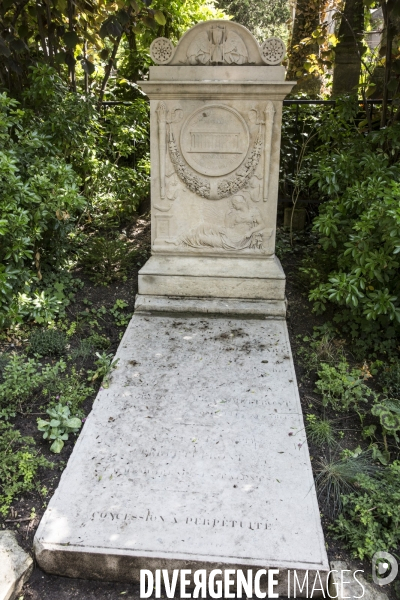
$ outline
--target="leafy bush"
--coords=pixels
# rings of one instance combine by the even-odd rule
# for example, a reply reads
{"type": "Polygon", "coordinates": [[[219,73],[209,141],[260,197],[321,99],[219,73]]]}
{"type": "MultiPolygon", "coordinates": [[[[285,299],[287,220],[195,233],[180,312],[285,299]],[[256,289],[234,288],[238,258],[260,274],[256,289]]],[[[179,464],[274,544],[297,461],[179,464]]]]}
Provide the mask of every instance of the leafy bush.
{"type": "Polygon", "coordinates": [[[19,431],[14,429],[10,424],[0,421],[0,515],[6,516],[14,498],[37,487],[37,472],[40,467],[52,468],[53,464],[43,457],[35,447],[35,441],[30,437],[22,437],[19,431]]]}
{"type": "MultiPolygon", "coordinates": [[[[89,94],[82,96],[72,92],[52,67],[41,64],[30,68],[29,84],[24,93],[24,108],[4,93],[0,97],[0,325],[8,326],[26,319],[49,323],[62,314],[71,297],[70,281],[66,286],[65,278],[83,234],[82,227],[92,232],[102,228],[119,226],[129,220],[141,201],[149,192],[149,108],[145,99],[137,99],[127,106],[110,107],[105,113],[98,109],[95,98],[89,94]]],[[[88,270],[95,264],[99,279],[109,280],[123,276],[134,258],[134,252],[127,252],[123,241],[114,237],[110,240],[104,235],[95,237],[85,256],[88,270]]]]}
{"type": "Polygon", "coordinates": [[[107,349],[110,345],[110,340],[106,337],[95,333],[87,338],[80,340],[78,347],[70,352],[70,356],[71,360],[75,360],[80,359],[86,360],[93,355],[95,350],[107,349]]]}
{"type": "Polygon", "coordinates": [[[64,446],[64,442],[68,439],[70,433],[77,433],[82,425],[82,420],[76,417],[71,417],[71,412],[68,406],[63,405],[60,403],[53,408],[49,408],[46,412],[51,417],[50,422],[39,418],[37,421],[39,431],[44,431],[43,438],[53,441],[50,447],[51,452],[60,453],[64,446]]]}
{"type": "Polygon", "coordinates": [[[66,352],[67,337],[64,332],[53,329],[38,328],[34,330],[29,339],[29,353],[33,355],[44,356],[60,356],[66,352]]]}
{"type": "Polygon", "coordinates": [[[79,180],[77,175],[48,137],[40,129],[32,116],[18,107],[18,103],[3,93],[0,97],[0,303],[0,325],[10,320],[10,314],[15,319],[21,312],[17,304],[23,303],[24,297],[37,297],[37,302],[52,302],[56,304],[43,288],[42,280],[46,277],[46,270],[52,269],[57,270],[62,266],[65,256],[68,235],[71,231],[77,214],[83,209],[85,202],[79,191],[79,180]]]}
{"type": "Polygon", "coordinates": [[[31,70],[29,85],[24,96],[25,102],[30,106],[42,135],[48,138],[52,144],[73,168],[82,183],[81,192],[86,201],[84,222],[96,228],[103,228],[125,222],[131,217],[142,199],[149,195],[149,104],[143,99],[136,99],[127,104],[108,107],[104,111],[98,108],[97,98],[89,94],[81,95],[71,91],[54,69],[46,65],[39,65],[31,70]]]}
{"type": "Polygon", "coordinates": [[[400,149],[400,127],[398,123],[377,132],[364,133],[356,122],[357,104],[349,102],[327,116],[319,130],[320,146],[313,156],[314,166],[314,177],[310,184],[318,190],[323,200],[313,226],[319,237],[321,251],[326,257],[325,268],[314,270],[309,298],[314,302],[315,310],[322,312],[330,301],[340,307],[335,317],[348,331],[356,341],[365,338],[375,336],[387,340],[386,349],[395,347],[395,338],[400,329],[400,281],[398,276],[400,244],[400,166],[396,158],[400,149]]]}
{"type": "Polygon", "coordinates": [[[350,369],[347,361],[344,359],[335,367],[322,362],[317,372],[318,378],[316,385],[316,389],[322,396],[322,402],[325,407],[331,405],[334,410],[342,411],[349,410],[350,407],[356,411],[359,406],[360,402],[367,402],[368,398],[373,394],[370,388],[364,382],[360,370],[356,369],[350,369]]]}
{"type": "Polygon", "coordinates": [[[396,461],[384,469],[381,478],[372,478],[365,474],[356,474],[355,481],[358,490],[342,495],[343,509],[336,522],[332,528],[338,538],[344,540],[354,556],[363,559],[367,557],[371,558],[376,551],[389,551],[397,547],[400,542],[400,513],[398,509],[400,502],[400,462],[396,461]]]}
{"type": "Polygon", "coordinates": [[[93,391],[92,387],[88,387],[80,375],[73,368],[69,374],[65,373],[67,366],[63,358],[53,365],[44,366],[35,359],[29,359],[12,353],[3,371],[3,380],[0,384],[0,418],[9,419],[15,416],[17,411],[27,412],[33,403],[48,403],[52,406],[59,403],[69,407],[72,414],[81,417],[80,406],[93,391]]]}
{"type": "Polygon", "coordinates": [[[396,362],[388,366],[382,371],[380,379],[385,392],[390,396],[400,398],[400,362],[398,359],[396,362]]]}
{"type": "Polygon", "coordinates": [[[33,402],[46,385],[50,385],[60,380],[60,374],[64,372],[66,368],[66,363],[62,360],[52,365],[46,365],[44,368],[36,359],[31,359],[25,360],[25,358],[16,354],[12,354],[3,371],[3,381],[0,385],[0,418],[8,419],[16,415],[17,410],[23,411],[28,400],[33,402]]]}
{"type": "Polygon", "coordinates": [[[94,283],[102,284],[106,285],[112,281],[119,280],[127,275],[127,271],[135,264],[136,254],[135,248],[132,248],[124,236],[113,237],[109,236],[108,237],[95,235],[90,237],[80,251],[80,263],[86,273],[94,283]]]}

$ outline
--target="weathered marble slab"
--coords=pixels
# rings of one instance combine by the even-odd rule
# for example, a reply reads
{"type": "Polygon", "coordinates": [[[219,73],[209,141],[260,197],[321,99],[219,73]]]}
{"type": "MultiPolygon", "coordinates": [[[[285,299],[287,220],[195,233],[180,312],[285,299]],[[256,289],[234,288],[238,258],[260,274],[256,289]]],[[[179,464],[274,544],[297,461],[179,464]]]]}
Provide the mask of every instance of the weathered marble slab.
{"type": "Polygon", "coordinates": [[[109,388],[100,391],[58,487],[43,518],[35,538],[36,557],[40,566],[47,571],[68,576],[132,581],[139,579],[139,568],[280,568],[281,593],[285,593],[286,569],[329,571],[285,320],[251,320],[155,317],[135,314],[122,340],[117,355],[121,359],[109,388]]]}

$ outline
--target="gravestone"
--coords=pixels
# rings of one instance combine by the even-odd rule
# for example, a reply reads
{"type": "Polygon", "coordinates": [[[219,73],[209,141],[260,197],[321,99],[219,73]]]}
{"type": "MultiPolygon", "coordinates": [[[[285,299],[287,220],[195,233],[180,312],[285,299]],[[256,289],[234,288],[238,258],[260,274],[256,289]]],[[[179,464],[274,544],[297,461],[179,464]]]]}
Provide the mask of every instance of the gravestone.
{"type": "Polygon", "coordinates": [[[275,242],[282,102],[295,83],[285,81],[285,69],[280,65],[285,53],[284,43],[275,37],[267,40],[260,46],[246,28],[230,21],[208,21],[195,26],[184,35],[175,50],[169,40],[160,37],[151,44],[150,52],[153,59],[159,66],[150,67],[150,79],[140,84],[150,99],[151,127],[151,158],[152,256],[139,273],[139,304],[141,309],[160,309],[165,297],[181,297],[178,310],[188,304],[192,310],[194,297],[199,311],[210,311],[208,298],[230,298],[230,304],[240,314],[244,299],[251,299],[255,312],[260,304],[265,315],[285,316],[285,277],[279,261],[275,255],[275,242]]]}
{"type": "Polygon", "coordinates": [[[284,53],[283,42],[274,38],[259,46],[247,29],[225,20],[202,23],[185,33],[175,50],[170,41],[160,37],[151,45],[151,56],[161,65],[150,68],[150,80],[142,84],[151,101],[152,256],[140,272],[136,310],[118,349],[119,362],[108,389],[101,389],[35,537],[36,559],[47,572],[70,576],[137,582],[141,569],[280,569],[278,592],[285,596],[290,575],[295,569],[300,579],[329,572],[290,346],[285,321],[284,273],[274,253],[282,99],[294,83],[284,82],[284,69],[279,65],[284,53]]]}

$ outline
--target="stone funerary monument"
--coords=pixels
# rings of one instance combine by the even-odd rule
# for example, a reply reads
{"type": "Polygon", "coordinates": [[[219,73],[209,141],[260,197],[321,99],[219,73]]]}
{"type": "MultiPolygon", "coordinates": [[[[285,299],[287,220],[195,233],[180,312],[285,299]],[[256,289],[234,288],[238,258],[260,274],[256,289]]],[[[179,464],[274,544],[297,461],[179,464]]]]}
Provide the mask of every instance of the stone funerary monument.
{"type": "Polygon", "coordinates": [[[139,273],[139,289],[133,317],[117,351],[119,362],[108,389],[101,388],[59,485],[47,509],[34,540],[38,564],[48,572],[74,577],[137,581],[141,569],[280,569],[278,592],[285,597],[291,570],[301,577],[329,571],[285,318],[285,277],[275,252],[276,217],[282,101],[294,84],[286,81],[284,68],[280,64],[286,48],[274,37],[259,45],[245,27],[223,20],[200,23],[184,35],[175,49],[168,39],[158,38],[151,44],[151,56],[158,65],[150,68],[150,80],[141,83],[151,103],[151,154],[152,256],[139,273]]]}
{"type": "Polygon", "coordinates": [[[205,311],[215,310],[216,303],[206,302],[205,298],[230,298],[230,310],[238,312],[254,310],[273,316],[285,316],[285,277],[278,259],[274,256],[279,168],[280,137],[283,99],[295,82],[285,82],[285,70],[280,64],[286,51],[283,42],[275,37],[267,40],[260,46],[244,27],[227,21],[212,21],[199,24],[184,35],[175,50],[169,40],[160,37],[152,43],[150,50],[153,60],[161,66],[150,67],[150,80],[140,84],[151,100],[151,156],[152,256],[140,273],[138,307],[142,309],[161,308],[165,296],[185,298],[178,306],[194,306],[205,311]],[[253,300],[250,306],[236,300],[253,300]]]}

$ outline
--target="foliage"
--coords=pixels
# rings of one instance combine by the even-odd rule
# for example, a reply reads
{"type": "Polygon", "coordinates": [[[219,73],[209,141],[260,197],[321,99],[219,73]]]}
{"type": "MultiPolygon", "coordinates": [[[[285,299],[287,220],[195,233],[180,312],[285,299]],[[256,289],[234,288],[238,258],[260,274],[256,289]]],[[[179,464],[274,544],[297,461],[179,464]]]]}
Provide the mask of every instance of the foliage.
{"type": "Polygon", "coordinates": [[[96,356],[99,358],[95,362],[97,369],[88,371],[89,379],[90,381],[94,381],[99,378],[102,379],[102,386],[106,389],[109,385],[109,377],[113,369],[116,368],[119,358],[113,361],[113,354],[109,354],[96,352],[96,356]]]}
{"type": "Polygon", "coordinates": [[[92,356],[95,350],[107,349],[110,345],[110,340],[106,337],[96,333],[93,333],[92,335],[86,338],[80,340],[77,348],[73,349],[70,353],[70,358],[75,361],[79,359],[87,360],[90,356],[92,356]]]}
{"type": "Polygon", "coordinates": [[[267,9],[265,2],[259,0],[250,2],[250,0],[218,0],[218,6],[233,18],[234,21],[248,28],[260,42],[269,37],[274,36],[280,37],[286,41],[288,36],[288,30],[287,23],[290,16],[288,0],[273,0],[269,2],[267,9]]]}
{"type": "Polygon", "coordinates": [[[27,112],[18,108],[18,103],[0,93],[0,240],[0,325],[12,315],[14,321],[26,309],[29,315],[35,311],[27,309],[29,297],[33,298],[33,309],[53,305],[53,311],[57,312],[58,299],[41,288],[41,282],[48,269],[59,269],[65,259],[66,238],[72,229],[75,218],[84,205],[84,199],[79,193],[77,176],[45,134],[40,130],[27,112]]]}
{"type": "Polygon", "coordinates": [[[364,131],[365,124],[357,120],[358,106],[352,99],[338,104],[336,109],[322,116],[318,132],[319,148],[311,152],[307,160],[305,176],[312,171],[314,176],[310,184],[324,202],[320,205],[319,214],[314,221],[313,228],[319,237],[318,259],[313,263],[310,257],[302,270],[309,278],[310,288],[309,298],[314,304],[314,311],[323,312],[330,303],[338,306],[334,319],[365,353],[366,338],[378,338],[383,351],[388,351],[396,346],[396,336],[400,329],[400,284],[398,276],[400,243],[400,168],[397,158],[400,148],[400,123],[380,131],[368,133],[364,131]]]}
{"type": "Polygon", "coordinates": [[[68,439],[70,433],[77,433],[81,427],[82,423],[81,419],[75,417],[71,417],[69,407],[60,403],[53,408],[50,408],[46,411],[50,418],[50,422],[39,418],[37,421],[38,425],[38,430],[44,432],[43,437],[44,439],[53,440],[50,450],[55,453],[60,453],[64,446],[64,442],[68,439]]]}
{"type": "Polygon", "coordinates": [[[223,13],[215,8],[212,2],[206,3],[198,0],[174,1],[170,0],[138,1],[119,0],[115,3],[101,3],[69,0],[43,4],[28,0],[22,3],[13,0],[2,3],[0,10],[0,81],[7,81],[11,92],[18,93],[26,82],[27,69],[34,63],[42,63],[57,69],[64,79],[69,78],[71,89],[75,92],[80,86],[86,93],[92,88],[100,103],[104,97],[108,82],[112,80],[121,54],[128,53],[129,74],[132,81],[136,81],[140,68],[146,68],[150,62],[147,49],[154,38],[160,36],[179,38],[182,32],[200,20],[223,17],[223,13]]]}
{"type": "Polygon", "coordinates": [[[56,329],[51,329],[37,328],[31,333],[29,340],[29,353],[33,355],[44,356],[59,356],[65,353],[67,341],[67,337],[65,333],[56,329]]]}
{"type": "Polygon", "coordinates": [[[15,498],[38,487],[37,476],[39,467],[52,468],[53,464],[40,455],[39,451],[35,447],[35,443],[33,439],[29,437],[23,437],[18,430],[14,429],[10,424],[0,421],[0,514],[5,517],[12,503],[15,498]]]}
{"type": "Polygon", "coordinates": [[[124,309],[128,308],[128,303],[120,299],[117,299],[114,305],[110,310],[110,311],[114,318],[115,324],[119,327],[126,327],[130,320],[133,314],[124,312],[124,309]]]}
{"type": "Polygon", "coordinates": [[[3,380],[0,386],[0,418],[7,419],[14,417],[17,411],[23,412],[29,400],[32,403],[45,387],[54,384],[60,380],[60,375],[66,370],[66,364],[62,359],[53,365],[47,365],[43,367],[36,359],[26,359],[16,353],[11,355],[3,371],[3,380]]]}
{"type": "Polygon", "coordinates": [[[318,378],[316,385],[316,389],[322,396],[322,402],[325,407],[329,405],[335,410],[340,411],[346,411],[350,409],[357,410],[361,402],[367,402],[369,397],[373,394],[372,390],[364,383],[362,375],[359,369],[350,369],[347,361],[344,359],[338,363],[337,368],[326,363],[321,363],[317,372],[318,378]]]}
{"type": "Polygon", "coordinates": [[[302,363],[308,375],[312,371],[316,371],[320,368],[320,364],[324,363],[332,367],[345,360],[343,345],[343,341],[337,339],[330,333],[322,333],[316,329],[312,337],[308,336],[303,336],[302,341],[308,343],[307,347],[302,345],[298,352],[301,359],[302,363]]]}
{"type": "Polygon", "coordinates": [[[380,478],[372,478],[364,473],[356,474],[354,482],[358,490],[342,495],[343,510],[332,528],[338,538],[344,540],[354,556],[362,559],[366,557],[371,558],[376,551],[389,551],[397,547],[400,541],[400,515],[398,509],[400,501],[400,461],[395,461],[383,470],[380,478]]]}
{"type": "Polygon", "coordinates": [[[91,280],[95,283],[106,285],[113,281],[119,280],[127,276],[128,269],[134,265],[137,253],[124,235],[118,235],[118,237],[92,235],[82,247],[79,254],[80,258],[79,262],[83,266],[85,273],[89,275],[91,280]]]}
{"type": "Polygon", "coordinates": [[[371,456],[369,452],[362,452],[360,448],[355,452],[338,460],[327,458],[322,458],[319,462],[315,482],[320,502],[324,507],[328,514],[333,517],[339,514],[342,510],[343,494],[348,493],[352,493],[358,483],[358,478],[360,474],[374,478],[378,471],[371,461],[371,456]]]}
{"type": "Polygon", "coordinates": [[[306,431],[308,440],[313,443],[319,446],[327,445],[332,446],[336,445],[335,429],[330,420],[324,418],[320,418],[313,414],[308,414],[306,418],[307,420],[306,431]]]}
{"type": "Polygon", "coordinates": [[[79,407],[93,390],[85,384],[80,374],[73,367],[70,373],[65,373],[67,365],[63,359],[51,365],[43,365],[35,359],[28,359],[15,353],[10,355],[9,359],[3,371],[3,380],[0,384],[0,418],[9,419],[15,416],[17,411],[26,412],[32,404],[42,402],[53,404],[58,403],[68,406],[74,415],[79,415],[79,407]]]}
{"type": "Polygon", "coordinates": [[[82,418],[83,414],[81,407],[83,403],[93,392],[93,388],[86,385],[81,373],[77,372],[74,366],[69,373],[65,374],[57,379],[52,379],[45,384],[41,391],[41,396],[44,402],[46,402],[52,407],[56,404],[61,404],[69,407],[72,415],[82,418]]]}
{"type": "Polygon", "coordinates": [[[390,396],[400,398],[400,361],[396,360],[393,364],[389,365],[385,368],[383,370],[381,374],[381,380],[384,391],[390,396]]]}

